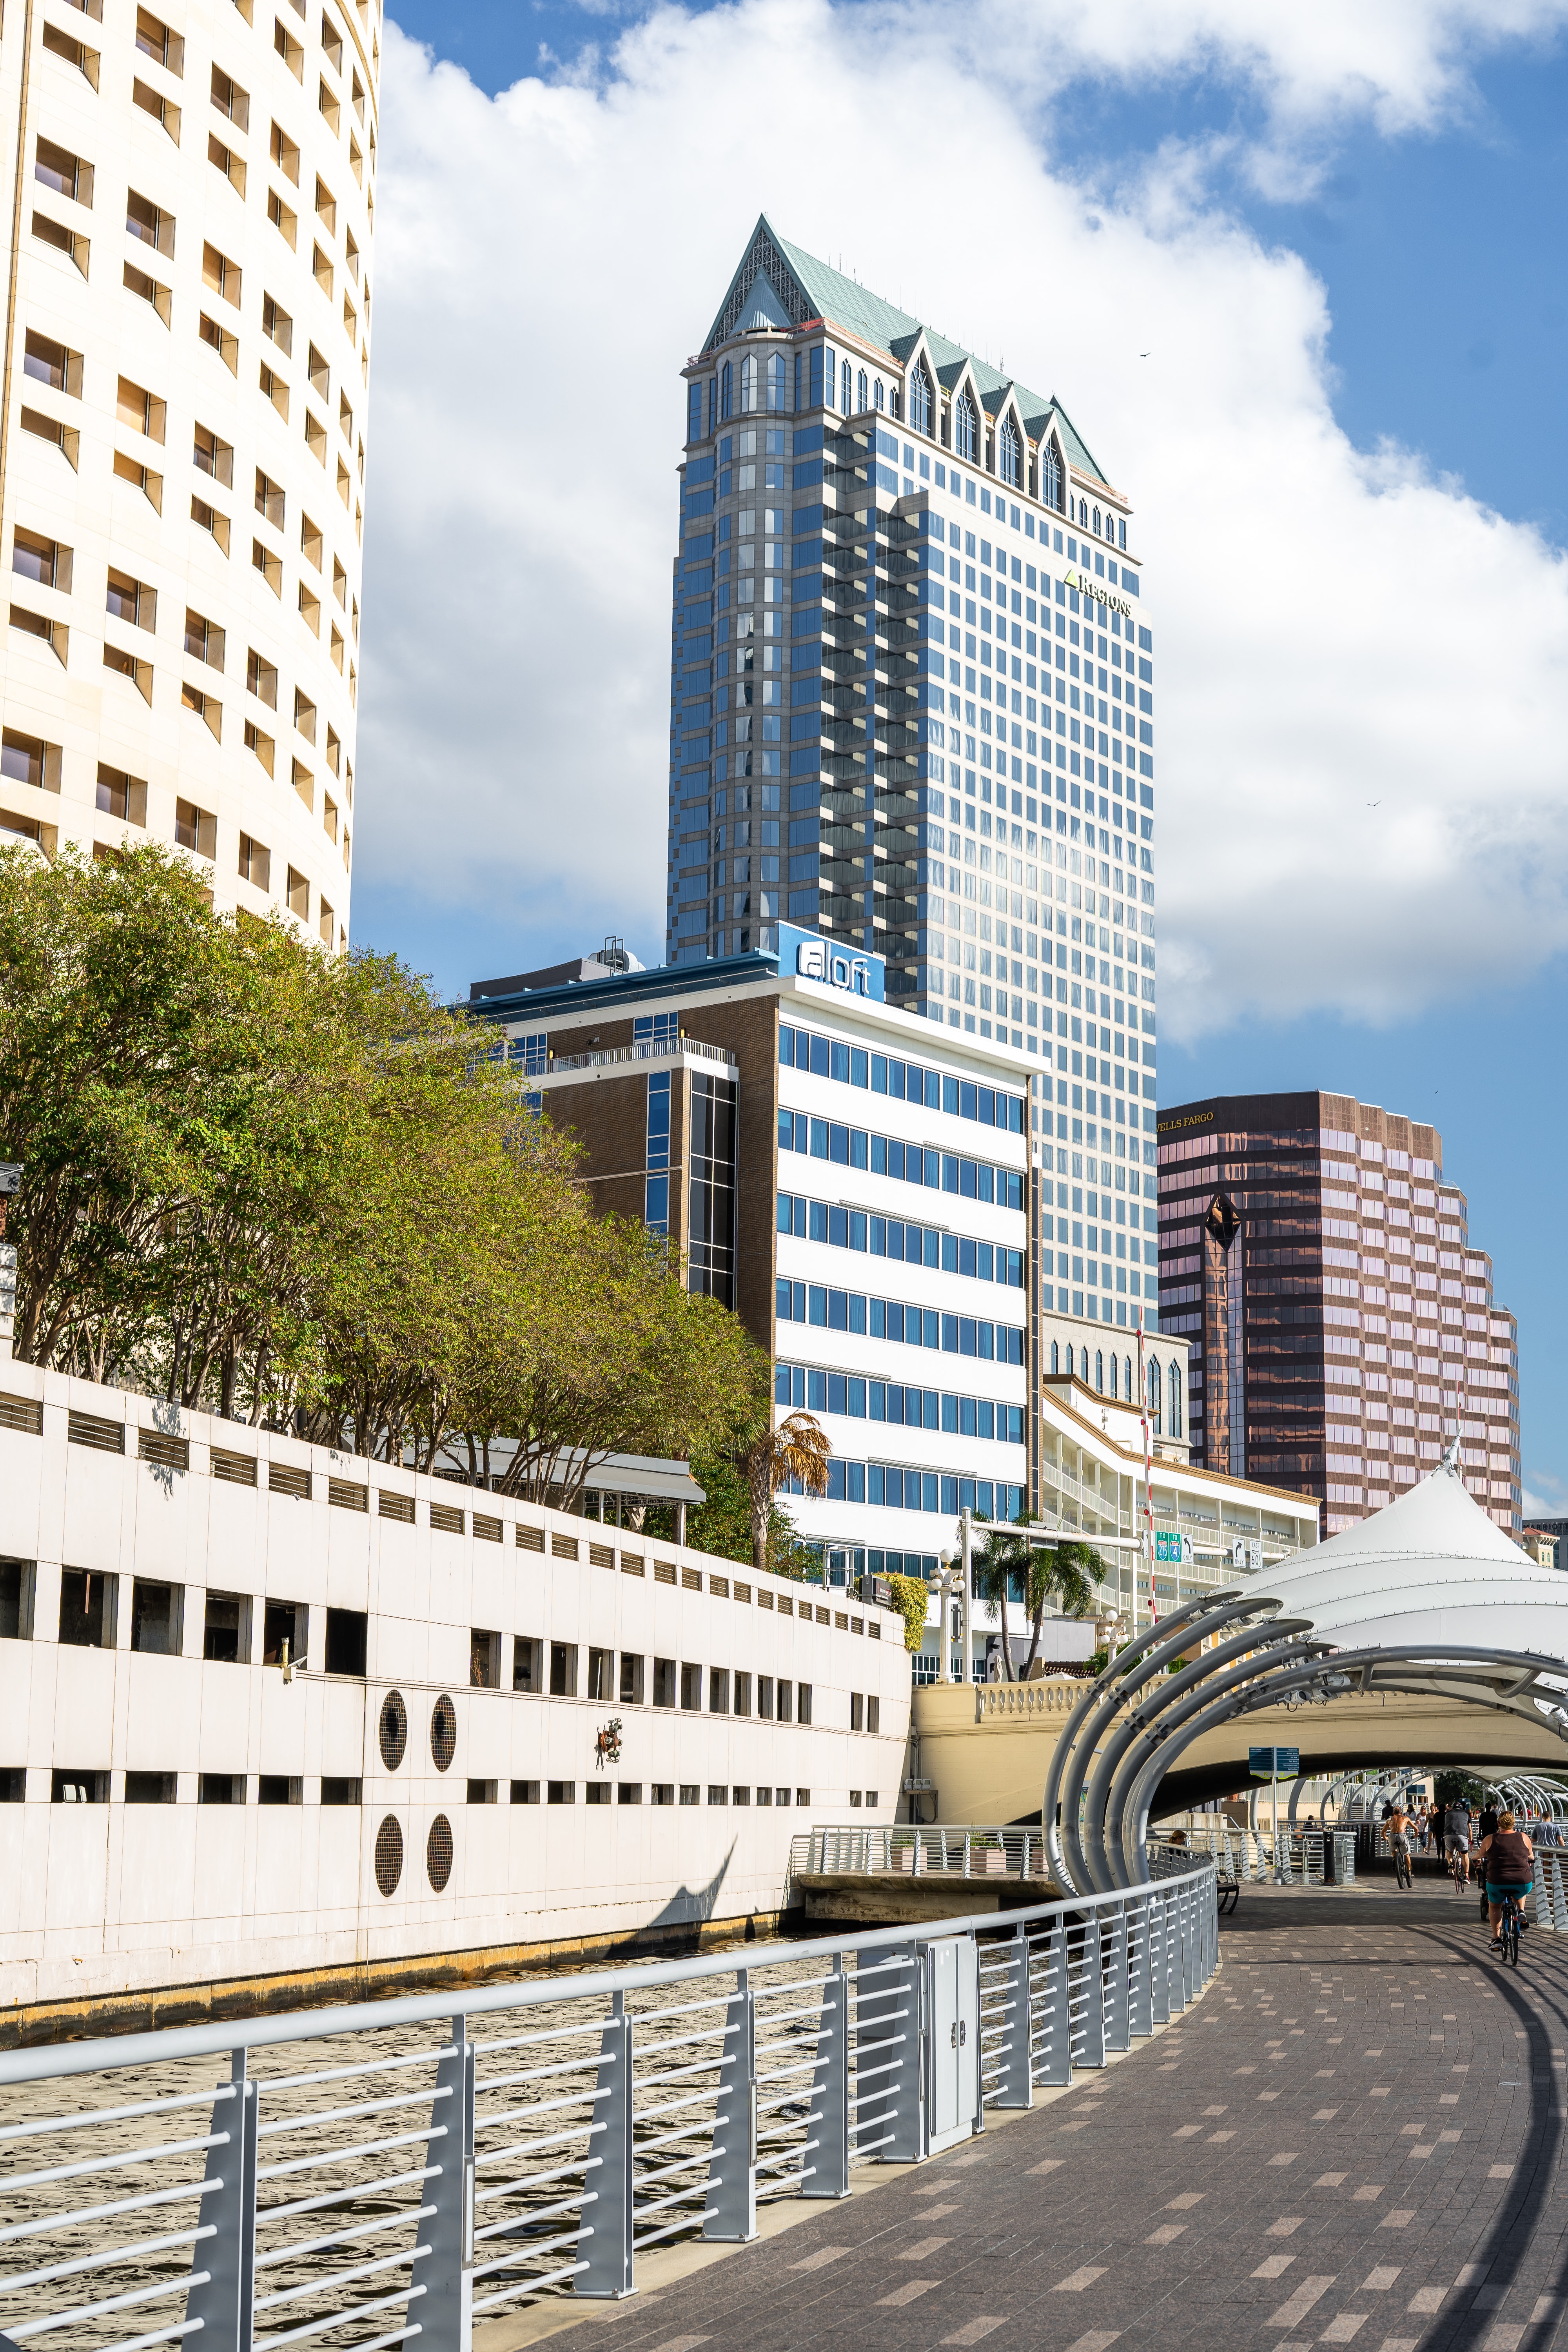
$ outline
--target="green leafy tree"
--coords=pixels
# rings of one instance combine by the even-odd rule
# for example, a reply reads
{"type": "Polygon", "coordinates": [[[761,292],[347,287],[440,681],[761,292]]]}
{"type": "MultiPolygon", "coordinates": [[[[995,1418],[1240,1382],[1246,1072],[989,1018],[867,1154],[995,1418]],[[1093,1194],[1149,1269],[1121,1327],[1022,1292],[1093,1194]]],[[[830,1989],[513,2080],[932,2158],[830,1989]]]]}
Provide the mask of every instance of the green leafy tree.
{"type": "Polygon", "coordinates": [[[323,954],[283,922],[217,916],[189,864],[151,845],[100,863],[0,850],[0,1153],[25,1168],[8,1229],[18,1248],[17,1356],[300,1433],[321,1443],[429,1468],[446,1445],[515,1493],[571,1507],[609,1451],[681,1454],[715,1446],[751,1409],[762,1359],[733,1315],[685,1289],[678,1259],[638,1223],[594,1217],[573,1175],[578,1148],[529,1103],[486,1029],[444,1008],[395,957],[323,954]]]}
{"type": "Polygon", "coordinates": [[[888,1580],[892,1591],[894,1607],[901,1612],[904,1621],[906,1651],[916,1654],[922,1648],[929,1605],[929,1589],[923,1580],[895,1574],[888,1580]]]}

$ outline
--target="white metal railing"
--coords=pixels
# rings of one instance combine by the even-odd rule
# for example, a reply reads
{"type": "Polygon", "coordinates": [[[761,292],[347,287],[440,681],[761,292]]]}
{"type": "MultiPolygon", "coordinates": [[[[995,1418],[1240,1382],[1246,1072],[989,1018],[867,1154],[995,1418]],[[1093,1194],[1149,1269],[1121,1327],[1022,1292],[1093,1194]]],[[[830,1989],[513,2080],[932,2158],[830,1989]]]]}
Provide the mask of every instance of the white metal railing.
{"type": "MultiPolygon", "coordinates": [[[[1226,1820],[1211,1819],[1183,1832],[1187,1850],[1213,1860],[1221,1877],[1259,1883],[1276,1880],[1275,1845],[1271,1834],[1242,1828],[1226,1820]]],[[[1308,1886],[1327,1885],[1350,1885],[1354,1880],[1355,1838],[1350,1832],[1333,1832],[1333,1877],[1327,1875],[1323,1832],[1288,1832],[1282,1826],[1279,1842],[1279,1879],[1283,1883],[1308,1886]]],[[[1162,1840],[1169,1851],[1169,1835],[1162,1840]]]]}
{"type": "Polygon", "coordinates": [[[568,1056],[552,1055],[544,1069],[533,1075],[547,1076],[554,1073],[630,1063],[670,1059],[689,1055],[731,1069],[738,1069],[737,1058],[726,1049],[685,1036],[673,1039],[644,1040],[626,1045],[568,1056]]]}
{"type": "Polygon", "coordinates": [[[330,2352],[372,2352],[418,2336],[422,2351],[470,2352],[474,2322],[547,2294],[613,2298],[634,2293],[640,2253],[681,2234],[740,2242],[754,2237],[760,2200],[844,2198],[854,2165],[921,2159],[931,2143],[935,1943],[955,1936],[979,1944],[973,2129],[990,2108],[1029,2106],[1036,2085],[1064,2084],[1183,2010],[1218,1966],[1215,1872],[1188,1854],[1146,1887],[933,1924],[919,1936],[899,1928],[535,1982],[0,2053],[0,2333],[15,2346],[59,2342],[72,2352],[132,2352],[199,2335],[205,2352],[267,2352],[306,2340],[330,2352]]]}
{"type": "Polygon", "coordinates": [[[871,1829],[823,1825],[791,1839],[790,1874],[895,1874],[1030,1878],[1048,1875],[1041,1831],[1007,1826],[910,1825],[871,1829]]]}
{"type": "Polygon", "coordinates": [[[1537,1845],[1535,1853],[1536,1874],[1533,1901],[1535,1922],[1552,1932],[1568,1934],[1568,1853],[1557,1848],[1543,1848],[1537,1845]]]}

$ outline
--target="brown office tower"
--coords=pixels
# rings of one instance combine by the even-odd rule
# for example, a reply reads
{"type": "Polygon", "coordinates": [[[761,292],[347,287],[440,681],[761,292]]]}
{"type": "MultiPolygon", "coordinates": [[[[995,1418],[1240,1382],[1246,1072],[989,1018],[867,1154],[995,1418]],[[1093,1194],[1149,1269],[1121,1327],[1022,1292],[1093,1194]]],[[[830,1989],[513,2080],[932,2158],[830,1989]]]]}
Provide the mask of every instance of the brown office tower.
{"type": "Polygon", "coordinates": [[[1490,1258],[1469,1246],[1466,1196],[1443,1180],[1441,1139],[1434,1129],[1338,1095],[1306,1092],[1212,1099],[1163,1110],[1158,1126],[1161,1331],[1189,1340],[1189,1423],[1195,1458],[1211,1470],[1323,1496],[1325,1532],[1333,1532],[1381,1508],[1434,1467],[1458,1430],[1466,1485],[1499,1524],[1517,1534],[1522,1527],[1516,1320],[1493,1302],[1490,1258]]]}

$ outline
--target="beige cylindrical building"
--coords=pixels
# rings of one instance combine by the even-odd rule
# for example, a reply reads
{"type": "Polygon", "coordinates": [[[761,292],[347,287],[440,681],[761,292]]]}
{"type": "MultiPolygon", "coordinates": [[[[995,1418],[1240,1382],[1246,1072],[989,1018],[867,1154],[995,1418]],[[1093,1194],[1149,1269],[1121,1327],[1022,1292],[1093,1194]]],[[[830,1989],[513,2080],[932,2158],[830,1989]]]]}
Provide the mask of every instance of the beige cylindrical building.
{"type": "Polygon", "coordinates": [[[336,948],[346,940],[351,874],[381,5],[366,0],[157,0],[162,15],[129,0],[15,0],[0,64],[11,222],[0,432],[0,521],[9,612],[0,655],[0,844],[30,838],[47,856],[68,841],[97,856],[149,838],[177,845],[203,864],[218,907],[286,908],[311,935],[336,948]]]}

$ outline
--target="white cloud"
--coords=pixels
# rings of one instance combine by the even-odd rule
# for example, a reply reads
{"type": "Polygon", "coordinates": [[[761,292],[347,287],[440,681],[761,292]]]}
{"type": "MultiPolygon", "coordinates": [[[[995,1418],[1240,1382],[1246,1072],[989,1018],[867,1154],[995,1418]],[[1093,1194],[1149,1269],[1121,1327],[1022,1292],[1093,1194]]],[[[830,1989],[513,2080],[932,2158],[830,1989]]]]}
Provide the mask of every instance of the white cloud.
{"type": "Polygon", "coordinates": [[[1555,21],[1544,5],[1264,11],[1247,2],[1019,14],[1016,44],[965,56],[974,18],[930,6],[830,8],[820,0],[750,0],[693,18],[665,9],[622,39],[606,79],[523,82],[494,101],[387,27],[361,763],[360,879],[400,884],[441,905],[515,909],[519,948],[619,928],[647,955],[662,938],[669,592],[684,355],[700,343],[760,208],[795,242],[858,268],[866,281],[1061,397],[1111,478],[1133,495],[1155,648],[1163,1013],[1167,1031],[1190,1037],[1254,1009],[1393,1016],[1486,981],[1520,978],[1565,943],[1568,571],[1556,552],[1396,450],[1359,456],[1334,424],[1323,290],[1294,254],[1266,249],[1205,201],[1205,159],[1173,149],[1113,203],[1052,172],[1032,121],[1052,30],[1081,67],[1130,78],[1189,69],[1206,51],[1300,124],[1358,108],[1397,131],[1459,104],[1470,46],[1555,21]]]}
{"type": "Polygon", "coordinates": [[[1525,1525],[1542,1518],[1561,1517],[1568,1514],[1568,1482],[1538,1466],[1530,1475],[1530,1481],[1521,1488],[1521,1509],[1525,1525]]]}

